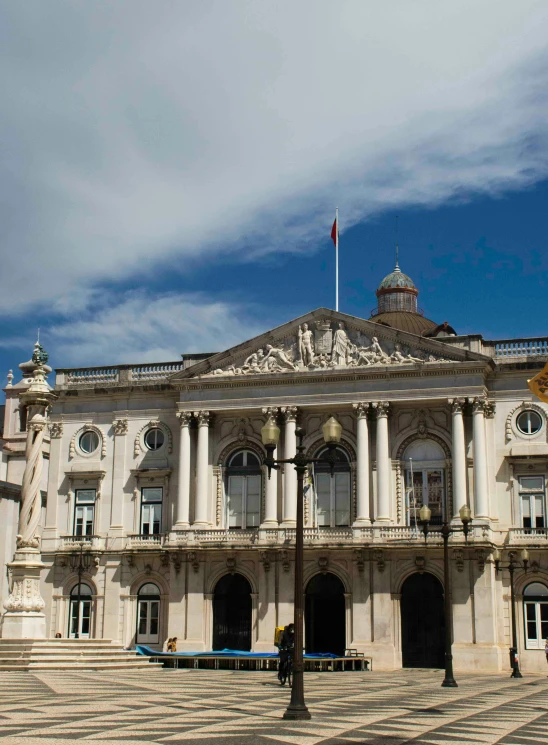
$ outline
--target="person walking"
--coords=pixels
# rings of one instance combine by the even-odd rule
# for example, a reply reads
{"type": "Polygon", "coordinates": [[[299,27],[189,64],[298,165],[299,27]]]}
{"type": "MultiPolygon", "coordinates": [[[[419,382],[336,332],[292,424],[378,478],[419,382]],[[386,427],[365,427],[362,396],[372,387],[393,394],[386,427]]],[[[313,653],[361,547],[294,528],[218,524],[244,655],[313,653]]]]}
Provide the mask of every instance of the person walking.
{"type": "Polygon", "coordinates": [[[279,657],[280,659],[278,671],[278,677],[283,686],[287,677],[286,668],[288,659],[293,656],[294,644],[294,624],[290,623],[284,627],[279,643],[279,657]]]}
{"type": "Polygon", "coordinates": [[[545,641],[545,653],[547,662],[548,664],[548,636],[545,641]]]}

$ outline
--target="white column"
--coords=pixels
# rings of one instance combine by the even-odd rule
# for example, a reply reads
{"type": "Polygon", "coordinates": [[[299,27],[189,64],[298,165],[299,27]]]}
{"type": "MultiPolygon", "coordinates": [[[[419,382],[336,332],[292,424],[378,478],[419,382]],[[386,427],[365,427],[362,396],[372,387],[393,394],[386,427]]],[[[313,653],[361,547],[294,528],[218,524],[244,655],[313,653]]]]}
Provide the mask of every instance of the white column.
{"type": "MultiPolygon", "coordinates": [[[[266,528],[278,527],[277,503],[278,485],[277,470],[273,468],[269,479],[267,469],[264,469],[265,487],[265,509],[264,518],[261,527],[266,528]]],[[[266,416],[267,420],[273,419],[275,420],[278,414],[278,408],[263,408],[263,412],[266,416]]],[[[273,458],[277,459],[277,448],[273,454],[273,458]]]]}
{"type": "Polygon", "coordinates": [[[459,510],[467,503],[466,476],[466,457],[464,433],[463,408],[465,401],[464,399],[449,399],[452,411],[452,462],[453,484],[453,515],[455,519],[459,518],[459,510]]]}
{"type": "Polygon", "coordinates": [[[475,514],[475,518],[488,518],[488,496],[487,473],[486,443],[485,428],[485,407],[486,403],[484,399],[476,398],[473,404],[473,448],[474,470],[475,514]]]}
{"type": "Polygon", "coordinates": [[[389,404],[385,402],[372,403],[377,415],[376,450],[377,486],[377,507],[376,522],[390,522],[390,463],[389,446],[388,423],[388,412],[389,404]]]}
{"type": "Polygon", "coordinates": [[[369,479],[370,470],[369,447],[368,415],[369,403],[359,403],[354,405],[357,416],[357,469],[356,473],[357,481],[357,491],[356,518],[353,526],[358,527],[370,524],[369,479]]]}
{"type": "Polygon", "coordinates": [[[196,493],[195,510],[194,527],[200,528],[209,526],[208,513],[208,482],[209,460],[209,432],[210,416],[209,411],[199,411],[194,413],[198,423],[198,434],[196,464],[197,471],[196,476],[196,493]]]}
{"type": "MultiPolygon", "coordinates": [[[[294,527],[296,523],[297,491],[297,475],[295,467],[290,464],[284,464],[284,471],[283,515],[283,525],[286,527],[294,527]]],[[[296,431],[297,407],[282,407],[281,411],[285,418],[285,436],[284,459],[288,459],[293,458],[296,454],[296,431]]]]}
{"type": "Polygon", "coordinates": [[[176,511],[175,515],[176,521],[173,527],[179,529],[184,529],[189,527],[190,485],[190,424],[191,416],[190,412],[179,412],[177,415],[180,425],[179,462],[178,488],[177,497],[176,511]]]}

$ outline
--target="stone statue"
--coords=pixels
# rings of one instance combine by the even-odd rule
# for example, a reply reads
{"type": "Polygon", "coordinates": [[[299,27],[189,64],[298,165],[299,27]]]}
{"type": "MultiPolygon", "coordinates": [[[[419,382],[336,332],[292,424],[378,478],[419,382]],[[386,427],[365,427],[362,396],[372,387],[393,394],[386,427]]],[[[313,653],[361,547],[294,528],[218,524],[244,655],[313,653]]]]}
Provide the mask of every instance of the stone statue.
{"type": "Polygon", "coordinates": [[[242,372],[254,372],[258,373],[261,372],[261,364],[264,358],[264,353],[262,349],[260,349],[255,353],[251,354],[245,361],[244,365],[242,367],[242,372]]]}
{"type": "Polygon", "coordinates": [[[261,369],[264,370],[274,371],[274,368],[278,367],[283,370],[284,369],[296,370],[297,369],[293,362],[288,358],[284,350],[280,347],[275,347],[269,344],[266,347],[267,352],[261,364],[261,369]]]}
{"type": "Polygon", "coordinates": [[[309,366],[314,364],[314,359],[313,332],[310,331],[307,323],[303,323],[299,328],[298,333],[298,344],[300,359],[301,363],[305,366],[309,366]]]}
{"type": "Polygon", "coordinates": [[[344,323],[340,322],[333,336],[332,361],[335,365],[348,365],[348,357],[352,346],[344,327],[344,323]]]}
{"type": "Polygon", "coordinates": [[[373,355],[373,362],[389,362],[389,357],[382,349],[378,341],[378,337],[372,337],[372,343],[370,348],[373,355]]]}

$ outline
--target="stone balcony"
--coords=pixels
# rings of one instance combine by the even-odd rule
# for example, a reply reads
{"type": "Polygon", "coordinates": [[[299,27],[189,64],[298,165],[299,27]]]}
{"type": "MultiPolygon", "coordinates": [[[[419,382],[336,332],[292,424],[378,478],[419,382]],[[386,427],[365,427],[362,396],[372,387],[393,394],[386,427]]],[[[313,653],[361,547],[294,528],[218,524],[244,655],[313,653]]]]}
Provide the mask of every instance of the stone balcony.
{"type": "MultiPolygon", "coordinates": [[[[95,552],[154,551],[183,548],[263,548],[285,547],[295,545],[296,528],[273,528],[233,529],[200,529],[174,530],[167,533],[150,535],[134,534],[123,536],[61,536],[54,551],[73,552],[82,548],[95,552]]],[[[413,526],[385,525],[375,525],[363,527],[343,527],[331,528],[305,527],[304,532],[304,542],[306,547],[379,547],[392,548],[424,545],[424,537],[420,529],[413,526]]],[[[531,529],[513,528],[507,531],[493,530],[486,523],[471,526],[466,543],[485,546],[495,545],[501,548],[531,546],[548,547],[548,528],[531,529]]],[[[433,526],[428,535],[427,546],[441,545],[442,541],[438,526],[433,526]]],[[[462,532],[455,532],[450,537],[450,545],[462,545],[465,540],[462,532]]]]}

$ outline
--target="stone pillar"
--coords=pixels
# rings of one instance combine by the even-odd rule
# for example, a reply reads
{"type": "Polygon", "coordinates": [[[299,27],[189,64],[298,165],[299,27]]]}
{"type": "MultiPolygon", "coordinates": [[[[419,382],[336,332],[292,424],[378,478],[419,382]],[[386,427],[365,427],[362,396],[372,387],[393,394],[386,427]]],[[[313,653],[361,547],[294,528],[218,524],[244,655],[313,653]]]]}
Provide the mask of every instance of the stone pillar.
{"type": "Polygon", "coordinates": [[[208,480],[209,458],[209,432],[210,416],[209,411],[199,411],[193,413],[198,422],[198,436],[196,460],[197,464],[195,514],[194,527],[201,528],[209,526],[208,513],[208,480]]]}
{"type": "Polygon", "coordinates": [[[190,467],[190,424],[191,416],[190,412],[179,412],[177,415],[180,426],[178,487],[175,519],[174,529],[185,529],[189,527],[190,485],[190,478],[191,474],[190,467]]]}
{"type": "Polygon", "coordinates": [[[485,430],[485,410],[486,402],[484,399],[476,398],[473,404],[473,448],[474,470],[475,518],[488,518],[489,514],[487,471],[486,441],[485,430]]]}
{"type": "MultiPolygon", "coordinates": [[[[278,526],[277,503],[278,483],[277,470],[273,468],[269,479],[267,469],[264,469],[265,487],[265,510],[263,520],[261,527],[266,528],[274,528],[278,526]]],[[[266,414],[267,420],[276,419],[278,412],[278,408],[263,408],[263,414],[266,414]]],[[[273,458],[277,459],[277,448],[273,454],[273,458]]]]}
{"type": "Polygon", "coordinates": [[[389,445],[388,422],[388,413],[389,405],[386,401],[371,404],[376,411],[377,421],[376,447],[377,485],[377,507],[376,522],[390,522],[390,462],[389,445]]]}
{"type": "Polygon", "coordinates": [[[11,591],[4,605],[6,611],[2,618],[1,637],[6,638],[46,638],[46,619],[43,610],[45,604],[40,593],[40,572],[45,565],[41,562],[39,528],[42,509],[41,486],[43,463],[43,445],[49,407],[56,398],[46,381],[46,374],[52,370],[46,365],[48,358],[47,354],[37,341],[31,360],[21,366],[26,375],[34,376],[30,386],[20,396],[20,404],[27,407],[27,419],[26,460],[22,483],[21,500],[16,549],[13,561],[7,565],[11,569],[12,585],[11,591]]]}
{"type": "MultiPolygon", "coordinates": [[[[284,471],[283,517],[283,527],[295,527],[296,523],[297,491],[297,475],[295,467],[290,464],[284,464],[284,471]]],[[[281,411],[285,418],[285,438],[284,459],[288,459],[293,458],[296,454],[296,431],[297,407],[282,407],[281,411]]]]}
{"type": "Polygon", "coordinates": [[[449,399],[452,411],[452,462],[453,484],[453,517],[459,520],[459,511],[467,502],[467,493],[466,486],[467,476],[466,457],[463,414],[464,399],[449,399]]]}
{"type": "Polygon", "coordinates": [[[126,437],[128,433],[128,418],[118,418],[113,421],[114,441],[113,466],[111,500],[111,511],[109,535],[119,535],[123,533],[124,529],[124,518],[123,514],[124,506],[124,485],[127,479],[126,462],[126,437]]]}
{"type": "Polygon", "coordinates": [[[357,484],[356,517],[354,523],[354,527],[358,527],[370,524],[370,507],[369,484],[370,472],[369,441],[368,422],[367,418],[369,409],[369,403],[359,403],[354,405],[357,416],[357,468],[356,472],[357,484]]]}

